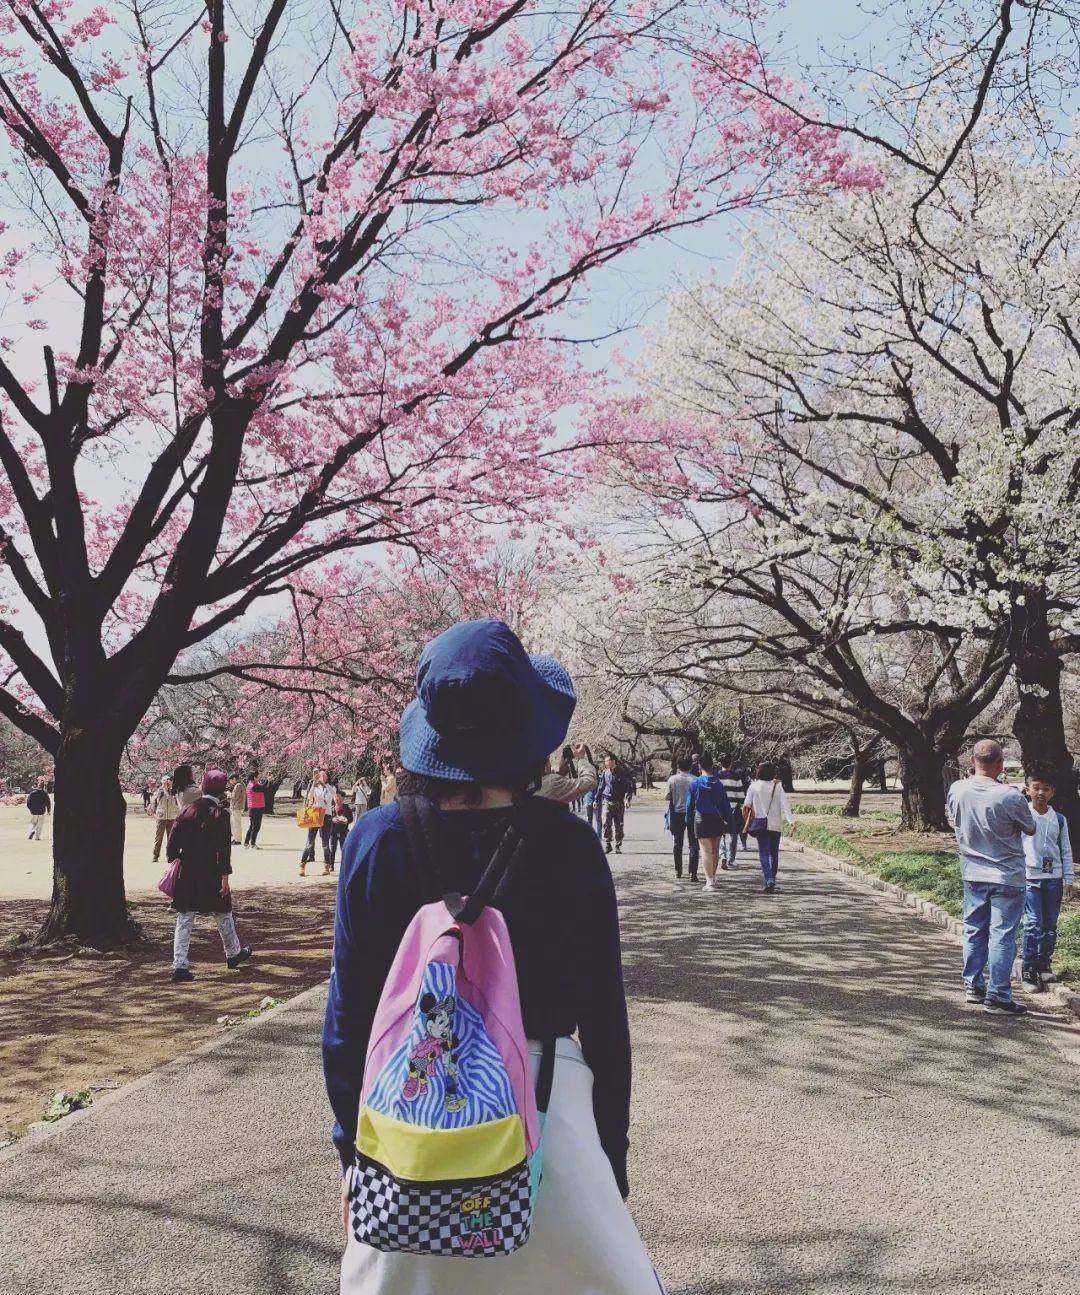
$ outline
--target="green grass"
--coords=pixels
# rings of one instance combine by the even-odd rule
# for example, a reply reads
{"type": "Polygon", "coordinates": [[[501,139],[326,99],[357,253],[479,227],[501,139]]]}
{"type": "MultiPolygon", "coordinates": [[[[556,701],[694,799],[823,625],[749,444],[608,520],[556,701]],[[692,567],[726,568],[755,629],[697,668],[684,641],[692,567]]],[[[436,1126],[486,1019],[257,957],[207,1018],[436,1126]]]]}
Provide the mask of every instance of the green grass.
{"type": "MultiPolygon", "coordinates": [[[[840,817],[841,803],[809,803],[795,800],[793,807],[798,815],[840,817]]],[[[876,807],[872,802],[868,804],[864,799],[859,818],[846,820],[850,822],[858,822],[860,818],[864,820],[900,822],[900,811],[876,807]]]]}
{"type": "Polygon", "coordinates": [[[932,901],[954,916],[962,916],[962,886],[956,857],[952,853],[909,850],[871,854],[861,850],[855,840],[827,826],[800,821],[797,838],[825,852],[850,860],[871,874],[932,901]]]}
{"type": "Polygon", "coordinates": [[[1054,968],[1057,975],[1075,985],[1080,981],[1080,911],[1074,911],[1061,918],[1058,927],[1058,940],[1054,962],[1054,968]]]}

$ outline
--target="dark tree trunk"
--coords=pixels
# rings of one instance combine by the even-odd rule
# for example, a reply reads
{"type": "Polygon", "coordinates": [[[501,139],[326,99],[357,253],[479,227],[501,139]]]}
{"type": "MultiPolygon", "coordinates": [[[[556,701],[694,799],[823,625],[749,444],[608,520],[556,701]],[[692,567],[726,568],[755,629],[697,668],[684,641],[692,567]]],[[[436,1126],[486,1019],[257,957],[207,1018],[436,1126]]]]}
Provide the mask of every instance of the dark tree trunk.
{"type": "Polygon", "coordinates": [[[265,814],[274,815],[274,810],[276,794],[281,785],[281,779],[274,781],[266,782],[265,799],[265,814]]]}
{"type": "Polygon", "coordinates": [[[126,908],[123,868],[126,810],[118,776],[122,742],[110,741],[104,716],[63,733],[55,759],[56,790],[53,811],[54,886],[51,907],[37,940],[42,944],[73,937],[81,943],[106,949],[130,942],[140,935],[126,908]]]}
{"type": "Polygon", "coordinates": [[[859,817],[864,785],[872,766],[871,752],[873,747],[862,748],[853,742],[853,756],[849,795],[841,816],[850,817],[859,817]]]}
{"type": "Polygon", "coordinates": [[[1012,730],[1020,745],[1025,769],[1037,764],[1049,768],[1055,783],[1054,808],[1067,815],[1072,839],[1080,839],[1080,799],[1078,795],[1077,776],[1065,732],[1061,692],[1062,661],[1052,644],[1045,606],[1036,596],[1030,594],[1024,607],[1014,609],[1013,657],[1019,700],[1012,730]]]}
{"type": "Polygon", "coordinates": [[[899,748],[902,795],[901,827],[917,831],[948,830],[944,769],[949,755],[927,744],[914,748],[899,748]]]}
{"type": "Polygon", "coordinates": [[[877,779],[880,791],[884,793],[888,791],[888,784],[887,777],[886,762],[884,757],[879,757],[875,763],[875,775],[877,779]]]}

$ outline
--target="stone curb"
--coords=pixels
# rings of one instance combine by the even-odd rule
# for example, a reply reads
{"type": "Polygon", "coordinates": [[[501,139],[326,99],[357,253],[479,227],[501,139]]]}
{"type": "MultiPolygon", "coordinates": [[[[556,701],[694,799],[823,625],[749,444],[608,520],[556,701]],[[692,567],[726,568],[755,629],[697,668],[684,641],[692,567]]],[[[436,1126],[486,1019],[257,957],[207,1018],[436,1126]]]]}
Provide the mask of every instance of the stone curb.
{"type": "Polygon", "coordinates": [[[53,1123],[37,1122],[12,1142],[0,1148],[0,1165],[22,1153],[31,1151],[58,1136],[62,1136],[80,1122],[93,1117],[95,1113],[127,1099],[161,1076],[176,1072],[228,1044],[240,1034],[259,1030],[324,992],[328,983],[327,979],[254,1018],[221,1029],[220,1035],[149,1070],[128,1082],[95,1098],[90,1106],[78,1110],[53,1123]]]}
{"type": "MultiPolygon", "coordinates": [[[[865,883],[874,889],[890,895],[914,911],[920,918],[941,928],[957,943],[963,942],[963,923],[932,902],[893,883],[889,883],[851,862],[826,853],[814,847],[801,843],[804,853],[826,866],[847,876],[865,883]]],[[[1080,994],[1059,983],[1047,987],[1049,997],[1080,1017],[1080,994]]]]}

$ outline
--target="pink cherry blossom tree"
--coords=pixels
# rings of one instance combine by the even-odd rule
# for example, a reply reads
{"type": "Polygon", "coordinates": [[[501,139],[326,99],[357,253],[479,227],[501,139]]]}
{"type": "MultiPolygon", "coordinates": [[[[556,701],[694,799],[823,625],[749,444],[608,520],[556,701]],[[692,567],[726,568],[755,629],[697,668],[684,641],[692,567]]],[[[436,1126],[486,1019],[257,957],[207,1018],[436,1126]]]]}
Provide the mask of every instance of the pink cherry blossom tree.
{"type": "Polygon", "coordinates": [[[552,472],[552,415],[580,385],[579,361],[553,317],[574,308],[591,274],[651,238],[799,190],[862,182],[834,135],[758,94],[759,57],[680,2],[577,0],[542,9],[526,0],[329,0],[321,7],[289,0],[123,0],[90,8],[65,0],[7,0],[0,15],[0,145],[3,149],[5,313],[0,371],[0,712],[55,758],[54,901],[42,935],[108,943],[129,937],[123,882],[124,807],[117,776],[122,750],[181,656],[289,586],[297,574],[367,546],[403,546],[452,564],[485,525],[519,529],[553,511],[562,477],[552,472]]]}

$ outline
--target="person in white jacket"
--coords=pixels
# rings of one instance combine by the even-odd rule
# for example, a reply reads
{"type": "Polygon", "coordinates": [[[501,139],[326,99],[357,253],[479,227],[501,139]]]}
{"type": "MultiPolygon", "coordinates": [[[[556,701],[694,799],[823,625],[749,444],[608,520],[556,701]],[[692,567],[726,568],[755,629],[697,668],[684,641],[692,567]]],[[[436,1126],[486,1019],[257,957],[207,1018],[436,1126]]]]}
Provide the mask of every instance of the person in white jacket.
{"type": "Polygon", "coordinates": [[[564,804],[570,805],[596,788],[598,780],[597,769],[587,757],[585,745],[579,742],[572,747],[575,764],[566,772],[553,770],[550,757],[537,795],[564,804]]]}
{"type": "Polygon", "coordinates": [[[1074,885],[1074,864],[1067,822],[1064,815],[1052,808],[1051,803],[1055,790],[1052,771],[1034,767],[1027,773],[1026,786],[1036,827],[1036,833],[1023,839],[1026,869],[1025,915],[1022,960],[1022,980],[1031,992],[1042,992],[1046,983],[1053,980],[1052,961],[1057,939],[1057,921],[1066,887],[1074,885]]]}
{"type": "Polygon", "coordinates": [[[750,831],[756,819],[765,825],[753,831],[758,843],[759,857],[764,880],[763,889],[764,893],[774,893],[778,868],[782,820],[794,826],[795,818],[775,765],[771,762],[763,762],[757,766],[755,778],[748,787],[743,804],[744,830],[750,831]]]}

